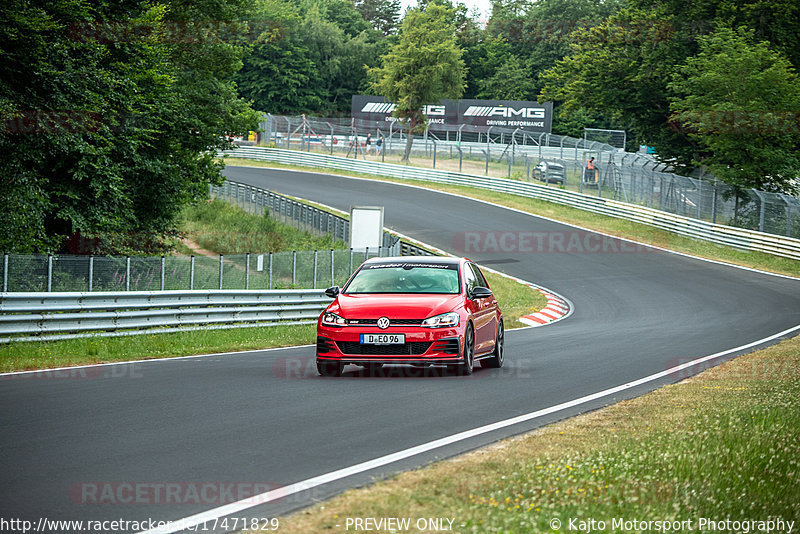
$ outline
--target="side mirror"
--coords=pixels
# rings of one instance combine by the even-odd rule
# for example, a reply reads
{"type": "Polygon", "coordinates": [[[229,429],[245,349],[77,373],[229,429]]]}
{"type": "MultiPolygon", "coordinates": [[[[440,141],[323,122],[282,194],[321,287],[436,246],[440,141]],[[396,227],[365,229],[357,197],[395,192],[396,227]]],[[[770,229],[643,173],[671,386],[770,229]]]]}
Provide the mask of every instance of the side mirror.
{"type": "Polygon", "coordinates": [[[339,295],[340,291],[340,290],[339,286],[333,286],[325,290],[325,295],[331,298],[335,298],[339,295]]]}
{"type": "Polygon", "coordinates": [[[489,288],[481,286],[477,286],[472,289],[471,293],[471,297],[473,300],[491,297],[493,293],[489,288]]]}

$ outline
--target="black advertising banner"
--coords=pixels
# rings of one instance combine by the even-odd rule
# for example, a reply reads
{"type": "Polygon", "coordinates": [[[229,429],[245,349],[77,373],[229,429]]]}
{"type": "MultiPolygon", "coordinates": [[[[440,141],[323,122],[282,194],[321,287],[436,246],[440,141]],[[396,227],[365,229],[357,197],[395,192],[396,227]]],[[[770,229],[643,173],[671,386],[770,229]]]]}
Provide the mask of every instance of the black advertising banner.
{"type": "MultiPolygon", "coordinates": [[[[463,124],[482,130],[492,127],[515,129],[519,128],[530,132],[551,133],[553,104],[549,102],[541,103],[530,101],[496,100],[445,100],[438,104],[425,106],[423,110],[428,118],[431,130],[456,130],[463,124]]],[[[398,120],[391,116],[397,105],[382,97],[359,95],[353,95],[352,100],[352,115],[354,119],[390,123],[398,120]]]]}

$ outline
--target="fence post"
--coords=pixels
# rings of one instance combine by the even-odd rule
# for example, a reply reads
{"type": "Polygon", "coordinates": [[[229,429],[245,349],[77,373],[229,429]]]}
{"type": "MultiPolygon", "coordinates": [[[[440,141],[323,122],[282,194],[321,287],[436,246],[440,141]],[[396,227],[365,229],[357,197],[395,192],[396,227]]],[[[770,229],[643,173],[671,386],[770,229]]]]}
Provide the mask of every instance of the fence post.
{"type": "Polygon", "coordinates": [[[222,290],[223,286],[223,260],[224,256],[220,253],[219,260],[219,290],[222,290]]]}
{"type": "Polygon", "coordinates": [[[759,226],[759,231],[764,233],[765,219],[765,210],[766,204],[764,195],[758,190],[753,190],[759,198],[760,203],[759,226]]]}
{"type": "Polygon", "coordinates": [[[130,256],[126,256],[126,291],[130,291],[130,256]]]}
{"type": "Polygon", "coordinates": [[[165,288],[165,258],[162,254],[161,258],[160,273],[160,289],[162,292],[165,288]]]}
{"type": "Polygon", "coordinates": [[[292,287],[296,286],[296,268],[297,252],[293,250],[292,253],[292,287]]]}
{"type": "Polygon", "coordinates": [[[334,249],[330,249],[330,264],[331,284],[329,285],[333,286],[335,282],[334,258],[335,257],[334,253],[334,249]]]}
{"type": "Polygon", "coordinates": [[[190,259],[190,290],[194,290],[194,285],[195,263],[195,256],[191,254],[190,259]]]}
{"type": "Polygon", "coordinates": [[[350,250],[349,269],[349,274],[352,274],[353,272],[353,249],[351,246],[350,250]]]}
{"type": "Polygon", "coordinates": [[[716,225],[717,209],[717,182],[715,177],[713,185],[712,208],[712,223],[716,225]]]}
{"type": "Polygon", "coordinates": [[[313,283],[312,287],[316,290],[317,284],[318,260],[318,251],[314,249],[314,255],[313,276],[313,283]]]}
{"type": "Polygon", "coordinates": [[[47,278],[47,292],[52,292],[52,282],[53,262],[53,258],[52,254],[48,254],[47,278]]]}
{"type": "Polygon", "coordinates": [[[91,292],[93,291],[93,268],[94,258],[91,254],[89,257],[88,266],[88,291],[91,292]]]}
{"type": "Polygon", "coordinates": [[[8,292],[8,273],[9,255],[6,253],[4,253],[4,257],[3,264],[4,262],[3,277],[3,292],[8,292]]]}
{"type": "Polygon", "coordinates": [[[245,272],[246,276],[245,283],[245,289],[249,291],[250,279],[250,258],[251,254],[250,253],[246,253],[246,267],[245,272]]]}
{"type": "Polygon", "coordinates": [[[271,251],[269,254],[269,263],[268,270],[269,268],[268,279],[268,284],[269,289],[273,289],[273,254],[271,251]]]}
{"type": "Polygon", "coordinates": [[[364,261],[366,261],[369,257],[369,247],[367,247],[365,248],[364,257],[364,261]]]}

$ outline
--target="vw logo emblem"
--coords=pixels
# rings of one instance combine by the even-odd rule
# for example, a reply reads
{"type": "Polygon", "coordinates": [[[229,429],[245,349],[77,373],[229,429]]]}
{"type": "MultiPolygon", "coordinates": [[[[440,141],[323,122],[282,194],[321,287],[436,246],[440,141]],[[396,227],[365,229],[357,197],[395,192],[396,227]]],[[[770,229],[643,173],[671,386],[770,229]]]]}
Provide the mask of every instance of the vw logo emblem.
{"type": "Polygon", "coordinates": [[[388,318],[386,317],[380,317],[377,322],[377,326],[381,329],[385,329],[389,327],[390,326],[390,322],[388,318]]]}

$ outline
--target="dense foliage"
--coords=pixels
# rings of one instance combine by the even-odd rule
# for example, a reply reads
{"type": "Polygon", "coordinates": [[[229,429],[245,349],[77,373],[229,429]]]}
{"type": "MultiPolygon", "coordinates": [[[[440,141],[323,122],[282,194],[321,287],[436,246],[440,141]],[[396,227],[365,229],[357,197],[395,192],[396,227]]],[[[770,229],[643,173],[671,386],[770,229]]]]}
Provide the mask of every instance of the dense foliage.
{"type": "Polygon", "coordinates": [[[207,195],[208,183],[220,181],[220,166],[209,151],[227,146],[224,136],[249,130],[256,124],[256,115],[238,96],[231,79],[240,65],[243,49],[235,36],[244,30],[233,23],[244,11],[244,0],[194,2],[177,0],[166,2],[59,0],[36,2],[10,0],[0,5],[0,47],[2,54],[0,61],[0,185],[0,249],[16,252],[60,251],[87,252],[160,250],[164,237],[174,231],[174,218],[185,204],[207,195]]]}
{"type": "Polygon", "coordinates": [[[791,0],[705,0],[688,4],[682,0],[493,0],[489,20],[483,20],[455,0],[418,0],[418,7],[402,14],[399,0],[8,0],[0,4],[0,216],[0,250],[19,252],[158,251],[175,230],[175,218],[183,206],[205,196],[208,183],[220,181],[220,167],[211,154],[227,145],[226,137],[256,128],[257,112],[348,116],[353,94],[372,93],[398,100],[414,128],[424,123],[417,106],[448,97],[555,101],[554,133],[582,136],[584,127],[626,129],[631,149],[646,143],[680,172],[709,172],[732,185],[791,192],[800,174],[800,95],[796,71],[800,58],[800,34],[797,30],[798,3],[791,0]]]}

